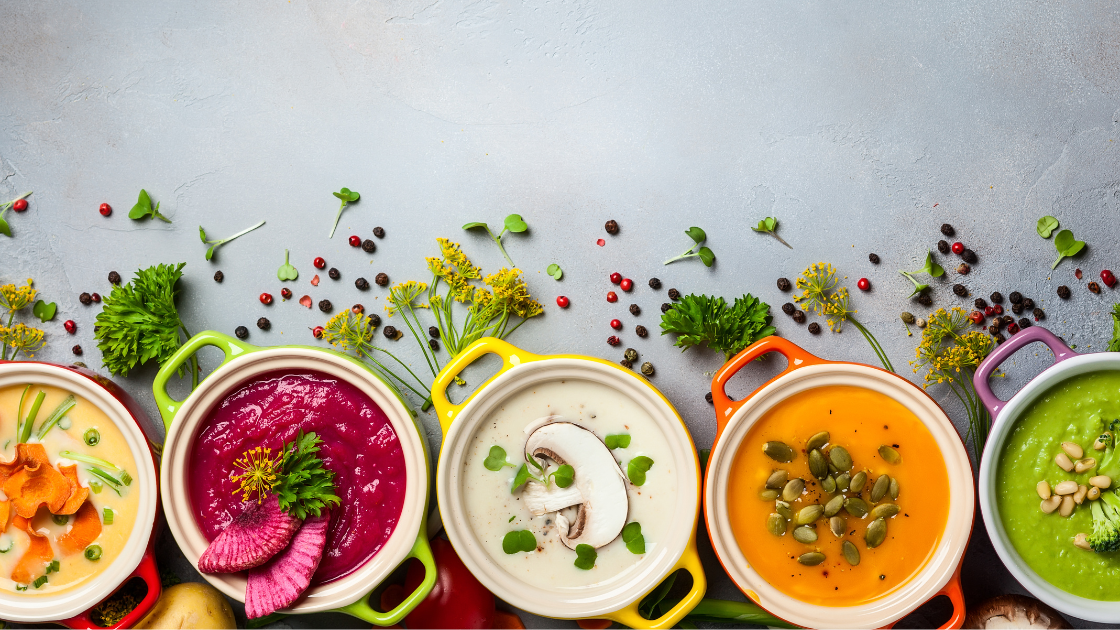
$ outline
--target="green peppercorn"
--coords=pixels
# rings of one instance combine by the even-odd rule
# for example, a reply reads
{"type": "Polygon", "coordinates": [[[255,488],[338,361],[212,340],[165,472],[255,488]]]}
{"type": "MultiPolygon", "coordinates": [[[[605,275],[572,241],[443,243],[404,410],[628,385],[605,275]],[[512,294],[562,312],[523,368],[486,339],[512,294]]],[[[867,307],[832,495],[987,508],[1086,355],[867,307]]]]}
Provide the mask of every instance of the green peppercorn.
{"type": "Polygon", "coordinates": [[[627,348],[624,353],[625,359],[631,362],[637,361],[639,357],[638,353],[635,349],[631,348],[627,348]]]}
{"type": "Polygon", "coordinates": [[[653,376],[655,372],[653,365],[649,362],[642,363],[641,370],[642,374],[648,377],[653,376]]]}

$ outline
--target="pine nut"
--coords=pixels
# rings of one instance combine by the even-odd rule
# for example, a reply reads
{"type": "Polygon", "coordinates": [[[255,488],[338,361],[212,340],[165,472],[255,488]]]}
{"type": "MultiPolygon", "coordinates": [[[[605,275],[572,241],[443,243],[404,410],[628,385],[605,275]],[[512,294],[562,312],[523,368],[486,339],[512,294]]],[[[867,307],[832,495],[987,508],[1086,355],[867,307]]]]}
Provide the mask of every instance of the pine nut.
{"type": "Polygon", "coordinates": [[[1052,513],[1057,510],[1061,502],[1061,496],[1054,495],[1040,503],[1040,509],[1046,514],[1052,513]]]}
{"type": "Polygon", "coordinates": [[[1050,498],[1052,493],[1051,488],[1048,482],[1044,480],[1038,482],[1036,486],[1036,490],[1041,499],[1045,500],[1050,498]]]}
{"type": "Polygon", "coordinates": [[[1059,514],[1063,517],[1069,517],[1073,513],[1076,504],[1072,496],[1068,495],[1062,498],[1059,510],[1059,514]]]}
{"type": "Polygon", "coordinates": [[[1072,442],[1063,442],[1061,445],[1062,450],[1072,459],[1079,459],[1083,457],[1084,452],[1081,446],[1072,442]]]}
{"type": "Polygon", "coordinates": [[[1053,487],[1053,493],[1060,496],[1071,495],[1077,491],[1078,485],[1076,481],[1068,480],[1059,483],[1053,487]]]}
{"type": "Polygon", "coordinates": [[[1096,438],[1092,447],[1096,450],[1104,450],[1107,446],[1111,438],[1111,434],[1109,432],[1105,432],[1096,438]]]}
{"type": "Polygon", "coordinates": [[[1076,547],[1087,550],[1092,549],[1087,539],[1087,535],[1084,533],[1079,533],[1073,538],[1073,543],[1076,547]]]}
{"type": "Polygon", "coordinates": [[[1097,475],[1089,479],[1089,482],[1091,485],[1101,489],[1106,489],[1110,487],[1111,483],[1111,478],[1106,475],[1097,475]]]}
{"type": "Polygon", "coordinates": [[[1086,497],[1089,501],[1096,500],[1100,497],[1101,491],[1099,487],[1093,486],[1088,489],[1086,497]]]}
{"type": "Polygon", "coordinates": [[[1057,465],[1061,468],[1067,472],[1071,471],[1074,465],[1072,461],[1066,453],[1062,452],[1057,455],[1054,460],[1057,465]]]}
{"type": "Polygon", "coordinates": [[[1078,486],[1078,490],[1074,493],[1073,498],[1077,505],[1081,505],[1084,501],[1088,491],[1088,487],[1082,484],[1078,486]]]}
{"type": "Polygon", "coordinates": [[[1096,467],[1097,462],[1095,458],[1089,457],[1077,461],[1074,468],[1074,471],[1079,474],[1084,473],[1096,467]]]}

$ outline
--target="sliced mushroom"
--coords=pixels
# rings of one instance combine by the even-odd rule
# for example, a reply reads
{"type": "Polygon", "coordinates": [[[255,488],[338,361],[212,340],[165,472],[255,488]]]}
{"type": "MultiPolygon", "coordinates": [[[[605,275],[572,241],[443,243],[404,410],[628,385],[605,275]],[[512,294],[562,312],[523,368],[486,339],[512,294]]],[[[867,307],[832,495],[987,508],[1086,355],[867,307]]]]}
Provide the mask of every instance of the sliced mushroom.
{"type": "Polygon", "coordinates": [[[567,488],[560,488],[553,483],[546,486],[535,481],[528,481],[522,495],[522,499],[526,508],[536,517],[551,512],[555,512],[584,502],[582,494],[579,489],[574,483],[567,488]]]}
{"type": "Polygon", "coordinates": [[[1033,598],[1015,594],[1008,594],[995,597],[984,602],[968,613],[964,623],[965,628],[993,629],[1014,628],[1037,630],[1072,628],[1067,621],[1051,607],[1033,598]]]}
{"type": "Polygon", "coordinates": [[[565,518],[557,518],[557,528],[561,541],[571,549],[582,543],[597,548],[604,546],[619,536],[628,516],[628,499],[624,476],[616,460],[601,439],[592,432],[571,422],[552,422],[537,429],[528,437],[524,450],[533,457],[545,457],[560,465],[569,464],[574,470],[574,482],[568,489],[575,488],[582,498],[576,514],[571,523],[565,518]]]}

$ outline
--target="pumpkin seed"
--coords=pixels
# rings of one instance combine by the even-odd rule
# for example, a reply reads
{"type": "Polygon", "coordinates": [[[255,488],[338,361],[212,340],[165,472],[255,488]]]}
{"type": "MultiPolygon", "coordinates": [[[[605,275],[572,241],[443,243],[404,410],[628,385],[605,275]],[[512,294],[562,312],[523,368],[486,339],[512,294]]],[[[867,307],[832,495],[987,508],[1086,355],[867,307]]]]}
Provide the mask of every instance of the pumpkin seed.
{"type": "Polygon", "coordinates": [[[815,566],[821,564],[825,559],[825,554],[818,552],[809,552],[798,557],[798,562],[807,566],[815,566]]]}
{"type": "Polygon", "coordinates": [[[896,478],[892,478],[889,487],[889,493],[892,499],[893,500],[897,500],[900,492],[900,486],[898,481],[896,478]]]}
{"type": "Polygon", "coordinates": [[[832,534],[838,538],[843,536],[846,529],[846,518],[842,516],[834,516],[829,519],[829,528],[832,534]]]}
{"type": "Polygon", "coordinates": [[[857,497],[846,498],[844,502],[844,508],[849,514],[857,518],[862,518],[867,515],[869,511],[868,504],[863,500],[857,497]]]}
{"type": "Polygon", "coordinates": [[[831,462],[828,462],[827,467],[830,475],[834,476],[842,472],[834,466],[831,462]]]}
{"type": "Polygon", "coordinates": [[[788,472],[785,470],[774,470],[771,474],[764,485],[768,488],[779,490],[783,488],[788,479],[788,472]]]}
{"type": "Polygon", "coordinates": [[[764,489],[759,492],[759,498],[764,501],[772,501],[778,498],[779,494],[778,490],[770,489],[764,489]]]}
{"type": "Polygon", "coordinates": [[[782,442],[778,441],[770,441],[765,444],[763,448],[764,453],[772,459],[781,463],[789,463],[794,459],[795,453],[789,446],[782,442]]]}
{"type": "Polygon", "coordinates": [[[860,561],[860,555],[858,549],[852,542],[845,540],[842,545],[841,552],[845,560],[852,566],[857,566],[860,561]]]}
{"type": "Polygon", "coordinates": [[[821,505],[814,504],[805,507],[798,511],[795,520],[798,525],[807,525],[812,523],[819,519],[823,515],[824,509],[821,505]]]}
{"type": "Polygon", "coordinates": [[[871,510],[870,514],[873,519],[888,518],[896,515],[900,512],[900,508],[897,504],[889,503],[885,503],[875,507],[875,508],[871,510]]]}
{"type": "Polygon", "coordinates": [[[806,450],[810,451],[815,449],[819,449],[828,443],[830,435],[828,431],[822,431],[810,437],[805,446],[806,450]]]}
{"type": "Polygon", "coordinates": [[[816,532],[812,527],[806,526],[800,526],[793,529],[792,537],[797,541],[804,544],[810,544],[814,543],[818,540],[818,536],[816,532]]]}
{"type": "Polygon", "coordinates": [[[803,480],[799,478],[794,478],[787,482],[781,492],[781,496],[784,501],[791,502],[799,498],[804,490],[805,484],[803,480]]]}
{"type": "Polygon", "coordinates": [[[830,476],[826,476],[820,481],[821,488],[825,493],[830,494],[835,493],[837,488],[835,480],[830,476]]]}
{"type": "Polygon", "coordinates": [[[771,513],[767,519],[766,526],[768,531],[773,535],[779,537],[783,536],[787,530],[787,521],[781,514],[775,513],[771,513]]]}
{"type": "Polygon", "coordinates": [[[788,520],[792,520],[793,516],[793,513],[789,503],[781,500],[777,500],[775,506],[775,511],[788,520]]]}
{"type": "Polygon", "coordinates": [[[886,521],[882,518],[877,518],[870,523],[867,528],[864,536],[867,547],[871,549],[878,547],[884,542],[887,531],[887,526],[886,521]]]}
{"type": "Polygon", "coordinates": [[[809,452],[808,460],[810,473],[816,478],[820,479],[824,478],[828,473],[828,466],[824,456],[818,448],[809,452]]]}
{"type": "Polygon", "coordinates": [[[887,445],[881,445],[878,450],[878,452],[881,458],[891,464],[896,465],[902,463],[902,458],[898,451],[892,447],[887,445]]]}
{"type": "Polygon", "coordinates": [[[851,479],[849,487],[850,491],[854,493],[860,493],[864,488],[868,477],[865,471],[859,471],[851,479]]]}
{"type": "Polygon", "coordinates": [[[842,491],[846,491],[849,489],[851,481],[851,477],[848,473],[844,472],[836,476],[835,480],[836,484],[838,490],[842,491]]]}
{"type": "Polygon", "coordinates": [[[873,503],[878,503],[888,492],[891,479],[888,475],[881,475],[875,482],[870,493],[870,498],[873,503]]]}
{"type": "Polygon", "coordinates": [[[829,450],[829,459],[834,466],[841,471],[851,470],[853,462],[851,457],[847,450],[842,446],[836,445],[829,450]]]}
{"type": "Polygon", "coordinates": [[[845,497],[838,494],[828,501],[829,502],[825,505],[824,514],[827,517],[832,517],[839,513],[844,505],[845,497]]]}

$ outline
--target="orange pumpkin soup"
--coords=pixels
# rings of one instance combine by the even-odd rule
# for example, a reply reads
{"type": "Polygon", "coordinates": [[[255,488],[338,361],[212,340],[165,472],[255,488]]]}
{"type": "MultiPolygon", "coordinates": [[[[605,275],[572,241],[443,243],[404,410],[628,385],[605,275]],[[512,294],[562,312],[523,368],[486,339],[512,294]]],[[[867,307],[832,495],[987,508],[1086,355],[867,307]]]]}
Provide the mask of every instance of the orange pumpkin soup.
{"type": "MultiPolygon", "coordinates": [[[[739,449],[732,466],[729,485],[729,516],[734,535],[749,564],[768,582],[791,597],[807,603],[832,606],[852,606],[874,601],[905,583],[927,563],[946,526],[950,490],[945,464],[934,437],[915,415],[894,399],[869,389],[850,386],[828,386],[805,391],[775,405],[751,428],[739,449]],[[857,500],[834,515],[846,519],[840,538],[832,533],[826,512],[798,534],[803,543],[793,538],[802,509],[814,505],[825,506],[838,495],[857,500]],[[812,436],[828,431],[828,440],[819,450],[825,462],[846,460],[831,453],[836,446],[845,448],[853,465],[846,471],[833,464],[827,473],[831,480],[818,479],[812,474],[806,445],[812,436]],[[788,483],[775,484],[771,474],[784,469],[790,481],[800,477],[806,488],[786,505],[764,493],[769,478],[772,486],[788,483]],[[899,513],[888,515],[894,508],[881,508],[878,514],[883,516],[886,533],[878,547],[864,537],[875,518],[869,514],[858,519],[860,499],[869,511],[894,502],[899,513]],[[863,470],[867,481],[860,491],[826,491],[844,472],[853,477],[863,470]],[[770,442],[781,442],[793,449],[791,462],[778,462],[763,451],[770,442]],[[897,499],[889,489],[878,501],[871,501],[875,483],[883,474],[896,481],[897,499]],[[896,450],[901,459],[897,464],[886,461],[879,451],[882,445],[896,450]],[[844,556],[845,541],[852,543],[859,557],[855,567],[844,556]],[[793,516],[792,521],[772,516],[780,511],[793,516]],[[825,560],[809,566],[820,558],[804,554],[823,554],[825,560]]],[[[808,519],[817,508],[804,513],[808,519]]],[[[849,545],[848,556],[855,559],[849,545]]]]}

